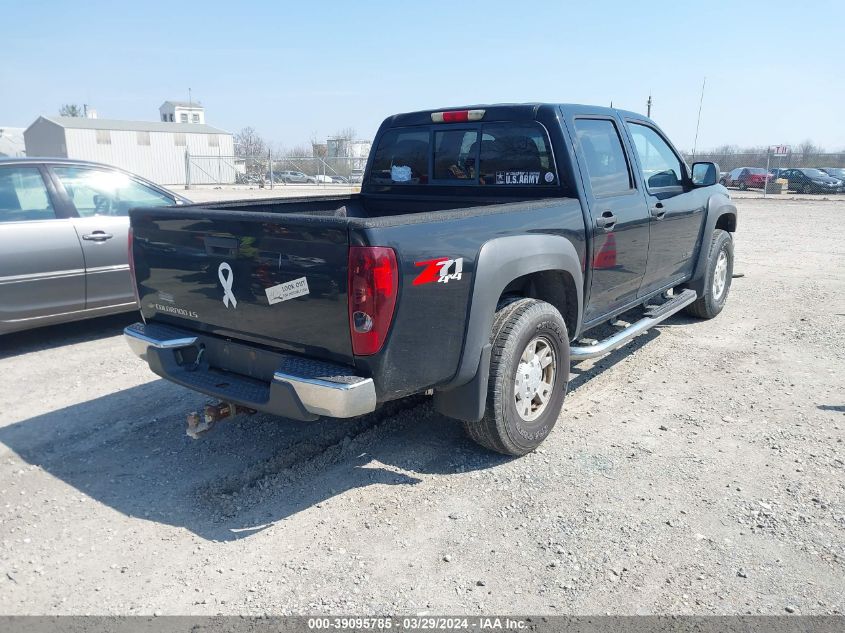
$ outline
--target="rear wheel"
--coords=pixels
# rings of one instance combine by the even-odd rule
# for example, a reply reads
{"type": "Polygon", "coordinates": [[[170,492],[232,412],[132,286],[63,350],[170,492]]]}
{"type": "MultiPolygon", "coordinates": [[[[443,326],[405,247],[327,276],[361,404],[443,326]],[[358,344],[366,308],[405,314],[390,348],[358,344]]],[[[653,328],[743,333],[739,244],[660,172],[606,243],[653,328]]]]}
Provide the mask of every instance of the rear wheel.
{"type": "Polygon", "coordinates": [[[566,325],[557,309],[547,303],[533,299],[519,299],[497,310],[491,335],[493,345],[485,416],[479,421],[465,423],[465,429],[473,440],[489,449],[509,455],[520,456],[531,452],[548,436],[555,424],[564,400],[569,376],[569,343],[566,325]]]}
{"type": "Polygon", "coordinates": [[[705,276],[705,289],[703,295],[687,307],[685,311],[694,316],[705,319],[713,318],[721,312],[725,304],[730,289],[733,272],[733,241],[730,233],[722,230],[716,230],[713,234],[708,253],[707,266],[705,276]]]}
{"type": "Polygon", "coordinates": [[[804,194],[811,194],[813,190],[811,185],[809,184],[805,184],[802,190],[804,194]]]}

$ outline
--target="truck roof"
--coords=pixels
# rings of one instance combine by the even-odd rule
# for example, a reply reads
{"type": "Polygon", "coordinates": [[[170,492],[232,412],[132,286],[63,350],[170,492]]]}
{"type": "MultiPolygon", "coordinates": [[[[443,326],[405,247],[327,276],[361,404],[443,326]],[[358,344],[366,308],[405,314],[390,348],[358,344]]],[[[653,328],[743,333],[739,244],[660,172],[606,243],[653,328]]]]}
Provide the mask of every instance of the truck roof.
{"type": "Polygon", "coordinates": [[[577,108],[587,114],[602,114],[606,115],[618,113],[625,117],[647,120],[645,116],[635,112],[612,108],[591,105],[575,104],[561,104],[540,102],[527,103],[480,104],[427,109],[413,112],[396,114],[386,118],[384,124],[389,126],[420,125],[431,124],[431,112],[485,109],[484,121],[526,121],[535,120],[540,109],[547,108],[577,108]]]}

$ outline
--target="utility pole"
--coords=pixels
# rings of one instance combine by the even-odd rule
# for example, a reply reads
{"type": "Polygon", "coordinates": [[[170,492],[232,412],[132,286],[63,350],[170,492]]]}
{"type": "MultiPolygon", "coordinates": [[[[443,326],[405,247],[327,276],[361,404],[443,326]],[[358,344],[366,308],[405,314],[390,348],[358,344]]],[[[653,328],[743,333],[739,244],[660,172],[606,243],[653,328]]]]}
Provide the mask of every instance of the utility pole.
{"type": "Polygon", "coordinates": [[[192,93],[191,88],[188,88],[189,98],[189,106],[192,106],[192,93]]]}
{"type": "Polygon", "coordinates": [[[651,116],[652,100],[652,96],[653,95],[649,94],[647,102],[647,115],[650,119],[651,116]]]}

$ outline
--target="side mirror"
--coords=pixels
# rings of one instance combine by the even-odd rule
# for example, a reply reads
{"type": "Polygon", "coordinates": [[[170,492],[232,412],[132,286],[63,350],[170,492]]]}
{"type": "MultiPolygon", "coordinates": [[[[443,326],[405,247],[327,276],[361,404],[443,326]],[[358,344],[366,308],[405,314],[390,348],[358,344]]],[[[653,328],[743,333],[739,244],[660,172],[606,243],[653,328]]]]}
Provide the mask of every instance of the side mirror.
{"type": "Polygon", "coordinates": [[[691,177],[693,185],[701,187],[715,185],[718,180],[719,168],[715,163],[709,162],[697,162],[692,165],[692,175],[691,177]]]}

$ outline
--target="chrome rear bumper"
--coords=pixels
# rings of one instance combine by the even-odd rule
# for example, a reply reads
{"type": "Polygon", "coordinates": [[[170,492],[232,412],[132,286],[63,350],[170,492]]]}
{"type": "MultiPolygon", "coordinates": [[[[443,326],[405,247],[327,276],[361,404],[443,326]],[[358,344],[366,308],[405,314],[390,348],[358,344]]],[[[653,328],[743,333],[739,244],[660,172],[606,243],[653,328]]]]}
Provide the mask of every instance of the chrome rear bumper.
{"type": "Polygon", "coordinates": [[[352,374],[346,366],[284,354],[268,352],[258,347],[223,340],[213,336],[184,331],[168,325],[135,323],[124,330],[126,340],[133,353],[147,362],[153,372],[174,382],[228,402],[281,416],[304,420],[313,420],[320,416],[349,418],[373,412],[378,404],[373,379],[352,374]],[[250,367],[272,366],[276,368],[267,376],[238,374],[239,358],[250,367]]]}

